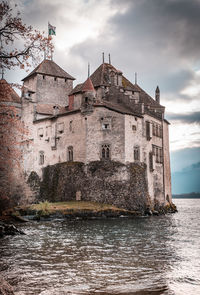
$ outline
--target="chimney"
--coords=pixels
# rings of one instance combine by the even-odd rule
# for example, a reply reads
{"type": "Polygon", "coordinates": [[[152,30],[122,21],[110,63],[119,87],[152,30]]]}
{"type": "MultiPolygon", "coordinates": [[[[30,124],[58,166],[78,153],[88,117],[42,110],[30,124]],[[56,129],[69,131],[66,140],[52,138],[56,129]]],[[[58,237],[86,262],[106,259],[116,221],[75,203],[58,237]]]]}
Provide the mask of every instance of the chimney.
{"type": "Polygon", "coordinates": [[[158,85],[155,92],[155,98],[156,102],[160,104],[160,91],[158,85]]]}

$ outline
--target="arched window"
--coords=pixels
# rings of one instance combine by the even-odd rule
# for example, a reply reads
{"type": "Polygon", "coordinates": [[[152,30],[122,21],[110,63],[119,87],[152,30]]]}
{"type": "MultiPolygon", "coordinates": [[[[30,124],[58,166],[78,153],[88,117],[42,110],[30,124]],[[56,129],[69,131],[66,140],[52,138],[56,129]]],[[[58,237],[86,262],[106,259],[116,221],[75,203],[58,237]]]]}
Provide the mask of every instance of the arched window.
{"type": "Polygon", "coordinates": [[[67,152],[67,160],[69,161],[73,161],[73,146],[69,146],[67,152]]]}
{"type": "Polygon", "coordinates": [[[102,159],[110,159],[110,144],[103,144],[101,147],[101,155],[102,159]]]}

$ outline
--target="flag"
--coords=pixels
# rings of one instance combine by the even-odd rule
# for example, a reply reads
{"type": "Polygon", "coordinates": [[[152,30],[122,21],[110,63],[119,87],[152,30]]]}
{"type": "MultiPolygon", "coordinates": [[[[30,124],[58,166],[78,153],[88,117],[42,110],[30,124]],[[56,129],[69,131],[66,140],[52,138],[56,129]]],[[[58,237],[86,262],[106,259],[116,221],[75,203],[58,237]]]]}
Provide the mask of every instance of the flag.
{"type": "Polygon", "coordinates": [[[52,26],[49,22],[48,24],[48,33],[49,37],[51,35],[56,35],[56,27],[52,26]]]}

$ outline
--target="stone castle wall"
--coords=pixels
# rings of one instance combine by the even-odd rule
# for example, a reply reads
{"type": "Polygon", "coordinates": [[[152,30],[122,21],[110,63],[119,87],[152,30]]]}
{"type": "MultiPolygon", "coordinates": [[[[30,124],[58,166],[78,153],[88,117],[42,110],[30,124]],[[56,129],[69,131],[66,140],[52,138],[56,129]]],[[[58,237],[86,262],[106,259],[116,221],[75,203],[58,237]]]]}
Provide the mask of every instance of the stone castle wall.
{"type": "Polygon", "coordinates": [[[81,200],[112,204],[119,207],[130,210],[139,210],[143,211],[149,204],[148,189],[146,173],[146,164],[141,164],[133,163],[126,165],[118,162],[110,161],[94,161],[86,165],[80,162],[67,162],[49,166],[43,169],[43,179],[41,183],[40,200],[57,201],[75,201],[78,195],[81,200]]]}

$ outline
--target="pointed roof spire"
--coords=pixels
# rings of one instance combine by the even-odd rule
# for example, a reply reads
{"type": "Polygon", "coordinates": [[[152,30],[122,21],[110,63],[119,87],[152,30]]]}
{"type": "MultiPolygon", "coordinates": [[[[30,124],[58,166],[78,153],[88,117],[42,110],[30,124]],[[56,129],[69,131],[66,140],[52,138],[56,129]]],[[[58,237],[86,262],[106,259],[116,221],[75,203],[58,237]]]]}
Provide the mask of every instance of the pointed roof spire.
{"type": "Polygon", "coordinates": [[[109,52],[109,64],[111,64],[111,57],[109,52]]]}
{"type": "Polygon", "coordinates": [[[156,92],[156,93],[160,93],[159,85],[158,87],[157,85],[156,92]]]}
{"type": "Polygon", "coordinates": [[[137,72],[135,72],[135,84],[137,84],[137,72]]]}
{"type": "Polygon", "coordinates": [[[90,64],[88,62],[88,79],[90,75],[90,64]]]}
{"type": "Polygon", "coordinates": [[[2,75],[1,79],[4,79],[4,68],[2,66],[1,71],[1,75],[2,75]]]}
{"type": "Polygon", "coordinates": [[[84,82],[82,90],[84,92],[91,92],[95,91],[93,84],[89,76],[88,79],[84,82]]]}
{"type": "Polygon", "coordinates": [[[104,51],[102,54],[102,62],[104,65],[104,51]]]}

